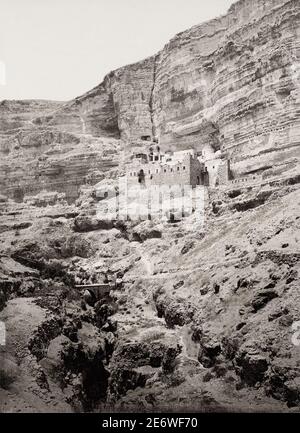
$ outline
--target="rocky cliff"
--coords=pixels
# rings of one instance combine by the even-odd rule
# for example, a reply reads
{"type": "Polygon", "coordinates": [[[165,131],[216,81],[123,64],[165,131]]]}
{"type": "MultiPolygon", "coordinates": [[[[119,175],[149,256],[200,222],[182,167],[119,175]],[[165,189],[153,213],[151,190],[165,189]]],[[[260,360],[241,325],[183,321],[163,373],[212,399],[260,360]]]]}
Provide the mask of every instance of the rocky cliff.
{"type": "MultiPolygon", "coordinates": [[[[216,149],[223,148],[230,156],[233,175],[263,171],[277,165],[281,170],[292,166],[299,155],[299,89],[300,9],[298,0],[240,0],[232,6],[226,15],[192,28],[177,35],[156,55],[138,63],[124,67],[110,73],[101,84],[86,94],[64,104],[41,102],[2,102],[0,107],[1,117],[1,135],[0,146],[5,173],[0,180],[3,191],[12,191],[16,186],[15,180],[22,172],[24,179],[23,183],[29,192],[34,189],[31,185],[28,172],[38,177],[46,173],[45,188],[62,188],[67,175],[71,184],[83,181],[89,170],[84,168],[78,169],[71,158],[68,163],[70,167],[62,177],[58,176],[56,158],[53,162],[53,170],[40,172],[32,163],[26,168],[23,162],[20,168],[20,156],[11,151],[25,134],[28,143],[35,143],[22,148],[22,154],[26,160],[38,142],[40,152],[49,151],[50,142],[45,149],[41,136],[51,133],[56,138],[59,131],[73,136],[64,138],[74,150],[78,141],[83,144],[82,151],[84,156],[85,137],[122,140],[129,144],[146,135],[159,140],[164,149],[180,149],[192,147],[200,151],[204,144],[211,143],[216,149]],[[57,182],[55,186],[50,179],[55,171],[57,182]]],[[[107,165],[113,167],[119,160],[113,160],[107,165]]],[[[98,169],[102,171],[100,159],[98,169]]],[[[58,142],[54,139],[50,146],[58,142]]],[[[76,195],[74,187],[72,198],[76,195]]],[[[51,158],[47,161],[52,166],[51,158]]]]}
{"type": "MultiPolygon", "coordinates": [[[[60,122],[64,122],[64,127],[72,132],[64,132],[60,125],[51,125],[52,119],[59,108],[67,104],[45,101],[3,101],[0,105],[0,120],[0,151],[1,159],[0,182],[1,193],[21,201],[25,195],[34,195],[42,191],[57,191],[65,194],[67,200],[73,201],[79,196],[79,190],[82,185],[98,182],[116,170],[119,165],[121,142],[112,137],[99,137],[99,134],[86,133],[85,120],[80,118],[80,127],[76,126],[76,114],[72,110],[72,106],[77,106],[76,102],[72,103],[64,117],[60,117],[60,122]]],[[[91,118],[89,122],[92,129],[96,121],[91,118]]],[[[107,124],[111,121],[106,119],[107,124]]]]}
{"type": "MultiPolygon", "coordinates": [[[[287,148],[299,144],[297,109],[299,105],[298,79],[300,10],[298,2],[289,0],[249,1],[243,0],[233,5],[227,15],[192,28],[175,36],[156,56],[113,72],[104,80],[105,86],[111,97],[121,136],[125,139],[135,139],[145,135],[150,135],[159,139],[167,147],[182,147],[191,146],[200,150],[208,141],[217,148],[225,148],[232,157],[247,156],[251,157],[264,151],[269,151],[271,159],[275,155],[274,151],[288,152],[287,148]]],[[[65,107],[58,112],[64,113],[65,107]]]]}
{"type": "MultiPolygon", "coordinates": [[[[122,139],[136,139],[146,134],[160,139],[163,144],[179,146],[191,145],[199,148],[209,140],[217,147],[222,147],[238,154],[243,147],[265,147],[271,132],[275,132],[272,139],[274,145],[278,130],[296,127],[296,119],[290,114],[295,112],[298,100],[297,63],[299,59],[299,3],[294,0],[264,0],[248,1],[244,0],[236,3],[231,7],[227,15],[192,28],[175,36],[157,55],[138,63],[121,68],[109,74],[99,88],[77,99],[78,113],[86,113],[87,120],[96,107],[91,104],[100,88],[107,94],[107,98],[98,99],[97,108],[103,115],[106,111],[106,123],[115,116],[122,139]],[[110,96],[111,104],[106,103],[110,96]]],[[[57,112],[56,122],[63,125],[62,119],[74,105],[74,101],[57,112]]],[[[94,112],[98,125],[98,134],[103,133],[103,120],[94,112]]],[[[89,122],[88,131],[94,132],[89,122]]]]}

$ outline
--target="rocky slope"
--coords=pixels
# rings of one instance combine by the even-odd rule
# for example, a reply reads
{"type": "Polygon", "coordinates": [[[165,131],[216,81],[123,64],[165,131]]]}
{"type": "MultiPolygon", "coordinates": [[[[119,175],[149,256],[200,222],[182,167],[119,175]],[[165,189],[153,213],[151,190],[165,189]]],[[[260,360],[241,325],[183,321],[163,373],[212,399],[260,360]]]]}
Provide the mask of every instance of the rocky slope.
{"type": "Polygon", "coordinates": [[[36,203],[7,202],[2,208],[0,246],[2,252],[0,264],[1,311],[0,318],[7,326],[7,345],[1,349],[0,399],[2,411],[81,411],[114,410],[285,411],[299,411],[300,391],[298,378],[299,360],[299,347],[293,343],[294,324],[300,320],[298,308],[299,300],[299,172],[293,172],[262,185],[237,189],[209,190],[206,202],[206,220],[203,224],[193,216],[173,224],[159,220],[108,224],[95,214],[98,205],[93,188],[85,191],[75,206],[61,202],[43,207],[36,203]],[[74,278],[82,271],[89,277],[106,271],[111,279],[122,271],[124,285],[94,307],[84,307],[74,286],[74,278]]]}

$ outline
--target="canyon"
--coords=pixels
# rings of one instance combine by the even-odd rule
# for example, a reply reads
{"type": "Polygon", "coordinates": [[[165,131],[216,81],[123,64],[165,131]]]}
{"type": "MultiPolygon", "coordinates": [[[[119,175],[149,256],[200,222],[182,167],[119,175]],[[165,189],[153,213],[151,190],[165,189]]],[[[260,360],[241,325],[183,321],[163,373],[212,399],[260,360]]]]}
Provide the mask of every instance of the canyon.
{"type": "Polygon", "coordinates": [[[99,85],[85,94],[67,102],[29,101],[0,101],[0,320],[6,324],[7,344],[0,347],[0,412],[94,412],[108,410],[234,412],[298,412],[300,403],[299,347],[293,343],[294,326],[299,322],[299,282],[300,86],[300,6],[297,0],[240,0],[233,4],[226,15],[196,26],[175,36],[159,53],[145,60],[109,73],[99,85]],[[119,177],[123,176],[134,151],[143,152],[158,144],[166,152],[191,148],[200,153],[207,144],[230,160],[231,182],[204,190],[204,220],[193,214],[176,221],[154,217],[150,220],[105,220],[100,211],[111,203],[107,191],[117,189],[119,177]],[[90,277],[107,274],[112,280],[121,272],[123,285],[93,307],[84,304],[75,284],[80,272],[90,277]],[[250,174],[256,182],[244,182],[250,174]]]}

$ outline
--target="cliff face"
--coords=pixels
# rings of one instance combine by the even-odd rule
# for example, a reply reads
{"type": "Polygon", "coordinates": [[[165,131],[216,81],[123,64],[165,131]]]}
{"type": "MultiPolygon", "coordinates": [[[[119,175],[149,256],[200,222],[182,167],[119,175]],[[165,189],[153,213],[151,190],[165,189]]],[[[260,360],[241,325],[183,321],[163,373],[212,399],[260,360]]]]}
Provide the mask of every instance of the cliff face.
{"type": "Polygon", "coordinates": [[[119,140],[95,138],[90,136],[80,136],[62,132],[56,129],[44,128],[35,128],[30,131],[20,131],[16,137],[9,138],[6,142],[2,155],[0,178],[1,193],[20,201],[25,195],[29,196],[37,194],[41,191],[56,191],[64,194],[68,201],[73,201],[78,197],[81,186],[101,181],[105,176],[109,176],[109,172],[116,170],[119,164],[119,156],[120,144],[119,140]]]}
{"type": "Polygon", "coordinates": [[[156,56],[112,72],[99,87],[102,91],[102,99],[93,91],[59,110],[54,123],[64,124],[68,131],[71,123],[63,120],[71,109],[72,123],[76,122],[76,130],[80,130],[82,122],[72,111],[75,105],[77,112],[87,112],[87,130],[99,135],[109,131],[117,135],[119,129],[122,139],[135,139],[145,135],[155,136],[167,147],[184,148],[191,145],[199,150],[208,141],[216,147],[228,150],[231,156],[249,156],[265,150],[282,149],[287,145],[297,145],[299,141],[297,109],[299,105],[299,84],[298,69],[299,55],[300,9],[298,0],[242,0],[232,6],[227,15],[192,28],[175,36],[156,56]],[[107,127],[100,126],[105,120],[107,127]],[[95,128],[91,119],[95,119],[95,128]]]}
{"type": "MultiPolygon", "coordinates": [[[[1,193],[21,201],[25,195],[35,195],[42,190],[49,191],[56,191],[64,193],[69,201],[75,200],[78,196],[80,187],[87,183],[94,183],[103,179],[110,170],[115,170],[119,163],[120,141],[112,137],[98,137],[91,134],[82,133],[76,123],[76,115],[72,116],[69,109],[69,117],[59,117],[61,124],[51,125],[53,119],[58,108],[65,104],[46,101],[5,101],[0,104],[1,121],[0,148],[1,165],[0,176],[0,187],[1,193]],[[63,120],[65,128],[73,132],[64,132],[61,127],[63,120]]],[[[92,116],[89,120],[89,128],[93,129],[93,121],[92,116]]]]}
{"type": "Polygon", "coordinates": [[[4,100],[0,102],[0,137],[3,141],[7,136],[12,135],[20,129],[30,129],[33,125],[32,120],[40,116],[44,116],[58,109],[63,103],[59,102],[38,100],[8,101],[4,100]]]}
{"type": "Polygon", "coordinates": [[[120,138],[128,140],[139,138],[144,135],[152,135],[151,99],[153,94],[155,58],[154,57],[132,65],[126,66],[110,73],[101,84],[87,93],[65,104],[50,116],[45,116],[38,119],[38,122],[44,125],[58,127],[61,131],[84,134],[90,134],[94,136],[102,136],[120,138]]]}
{"type": "MultiPolygon", "coordinates": [[[[156,55],[141,62],[121,68],[109,74],[100,85],[84,95],[64,104],[31,102],[19,117],[19,101],[16,112],[11,104],[9,113],[1,107],[1,153],[5,156],[12,140],[20,133],[29,133],[29,137],[38,130],[52,130],[73,135],[75,140],[85,143],[85,137],[120,139],[130,144],[143,136],[157,138],[165,149],[183,149],[189,147],[201,150],[204,144],[211,143],[216,149],[223,148],[229,154],[233,175],[239,175],[268,169],[274,165],[291,166],[299,155],[299,98],[300,70],[299,66],[300,44],[300,9],[298,0],[240,0],[231,7],[227,15],[192,28],[177,35],[156,55]]],[[[14,159],[8,157],[7,162],[13,173],[14,159]]],[[[83,175],[75,169],[79,184],[83,175]]],[[[1,180],[1,185],[5,190],[8,185],[1,180]]],[[[6,171],[6,179],[11,175],[6,171]]]]}
{"type": "MultiPolygon", "coordinates": [[[[248,171],[275,162],[279,150],[282,161],[288,153],[291,147],[299,145],[299,118],[296,113],[299,108],[299,81],[295,72],[299,55],[299,27],[300,10],[298,1],[243,1],[234,5],[226,16],[194,28],[175,37],[160,54],[158,59],[154,92],[155,128],[163,143],[167,146],[184,147],[188,145],[200,149],[203,144],[209,142],[217,148],[226,149],[233,162],[232,167],[237,172],[248,171]],[[259,162],[255,156],[268,151],[268,157],[261,156],[259,162]]],[[[293,149],[294,157],[297,149],[293,149]]]]}
{"type": "Polygon", "coordinates": [[[119,138],[118,119],[114,104],[113,96],[111,90],[110,78],[106,77],[103,83],[82,96],[75,99],[66,104],[50,116],[46,117],[41,117],[39,120],[40,123],[51,127],[56,127],[64,131],[70,131],[79,134],[89,134],[97,137],[102,136],[119,138]]]}

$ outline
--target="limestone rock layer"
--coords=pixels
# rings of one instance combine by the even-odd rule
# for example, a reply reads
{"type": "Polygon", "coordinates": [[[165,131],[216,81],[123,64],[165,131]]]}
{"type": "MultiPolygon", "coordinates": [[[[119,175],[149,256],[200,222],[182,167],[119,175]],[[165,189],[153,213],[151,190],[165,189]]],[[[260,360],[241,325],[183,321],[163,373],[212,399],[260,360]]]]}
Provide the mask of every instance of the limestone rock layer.
{"type": "MultiPolygon", "coordinates": [[[[234,177],[263,171],[279,165],[278,171],[292,165],[299,156],[300,70],[300,5],[298,0],[240,0],[231,7],[226,15],[194,27],[177,35],[157,54],[143,61],[119,69],[108,74],[100,85],[84,95],[65,103],[29,102],[19,116],[21,102],[2,101],[0,108],[0,151],[10,168],[0,180],[4,193],[8,186],[11,171],[14,178],[17,171],[13,169],[17,164],[11,153],[11,147],[25,135],[29,134],[26,139],[30,144],[32,135],[51,132],[69,134],[81,143],[85,143],[84,137],[122,140],[129,144],[146,137],[157,139],[165,150],[177,150],[192,147],[199,152],[208,143],[227,152],[234,177]]],[[[26,160],[33,147],[29,144],[22,150],[26,160]]],[[[82,174],[75,167],[76,178],[80,184],[82,174]]]]}

